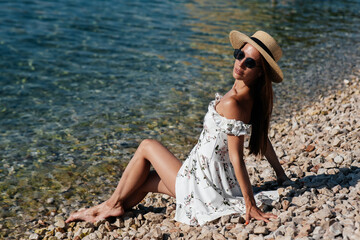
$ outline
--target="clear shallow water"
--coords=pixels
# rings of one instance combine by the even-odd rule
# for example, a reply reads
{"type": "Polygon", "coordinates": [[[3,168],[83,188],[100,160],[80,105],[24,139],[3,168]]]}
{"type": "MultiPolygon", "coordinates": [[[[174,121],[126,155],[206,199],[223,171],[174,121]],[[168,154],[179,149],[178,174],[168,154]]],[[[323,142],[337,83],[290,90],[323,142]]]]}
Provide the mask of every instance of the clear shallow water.
{"type": "Polygon", "coordinates": [[[61,197],[90,201],[92,197],[81,184],[85,182],[92,186],[102,186],[94,180],[100,176],[115,180],[141,140],[145,138],[158,138],[178,156],[184,158],[195,142],[200,130],[207,105],[217,91],[225,93],[232,84],[232,52],[227,35],[233,28],[250,34],[259,28],[269,32],[278,40],[285,53],[280,64],[285,75],[284,83],[274,86],[277,97],[275,119],[299,109],[304,101],[312,101],[316,95],[335,85],[350,73],[354,67],[359,67],[360,1],[280,1],[276,4],[269,1],[154,1],[50,1],[0,1],[0,150],[0,221],[11,227],[19,214],[36,216],[39,206],[50,207],[46,200],[50,197],[61,197]]]}

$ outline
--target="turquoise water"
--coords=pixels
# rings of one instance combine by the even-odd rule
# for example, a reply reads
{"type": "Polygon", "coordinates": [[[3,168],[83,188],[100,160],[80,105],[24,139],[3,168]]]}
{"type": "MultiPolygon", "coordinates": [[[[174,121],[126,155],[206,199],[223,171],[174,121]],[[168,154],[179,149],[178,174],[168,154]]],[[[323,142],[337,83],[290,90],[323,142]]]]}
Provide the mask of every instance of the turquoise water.
{"type": "Polygon", "coordinates": [[[184,158],[194,143],[200,131],[207,104],[216,92],[224,92],[231,87],[232,52],[227,35],[233,28],[250,34],[259,28],[269,32],[278,40],[284,51],[284,56],[280,64],[285,76],[284,83],[274,86],[277,97],[275,118],[288,115],[347,77],[351,70],[359,67],[360,40],[360,1],[169,1],[134,1],[66,0],[58,1],[29,0],[25,1],[0,1],[0,192],[0,221],[10,228],[20,214],[36,216],[38,205],[48,206],[46,198],[63,195],[64,191],[71,192],[65,197],[71,201],[74,195],[85,201],[90,198],[78,183],[94,181],[97,177],[110,175],[117,180],[122,168],[143,138],[155,138],[163,142],[180,158],[184,158]]]}

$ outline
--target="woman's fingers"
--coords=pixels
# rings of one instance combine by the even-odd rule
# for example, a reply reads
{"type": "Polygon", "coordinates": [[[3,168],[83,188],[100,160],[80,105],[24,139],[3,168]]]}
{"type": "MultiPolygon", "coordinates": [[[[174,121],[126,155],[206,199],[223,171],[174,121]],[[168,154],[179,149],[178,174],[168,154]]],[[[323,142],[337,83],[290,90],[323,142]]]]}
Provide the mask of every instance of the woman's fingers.
{"type": "Polygon", "coordinates": [[[262,215],[268,219],[272,218],[275,219],[277,218],[277,216],[271,213],[262,213],[265,215],[262,215]]]}
{"type": "Polygon", "coordinates": [[[259,208],[255,207],[255,208],[253,207],[247,211],[246,216],[246,220],[245,224],[247,225],[250,221],[251,218],[255,218],[257,220],[262,220],[266,222],[270,222],[269,219],[272,218],[277,218],[277,216],[271,213],[266,213],[262,212],[259,208]]]}
{"type": "Polygon", "coordinates": [[[246,225],[248,225],[250,221],[250,211],[246,211],[245,224],[246,225]]]}
{"type": "Polygon", "coordinates": [[[263,213],[262,211],[261,218],[262,216],[261,220],[264,220],[266,222],[270,222],[269,219],[271,218],[275,218],[273,219],[277,218],[277,216],[271,213],[263,213]]]}

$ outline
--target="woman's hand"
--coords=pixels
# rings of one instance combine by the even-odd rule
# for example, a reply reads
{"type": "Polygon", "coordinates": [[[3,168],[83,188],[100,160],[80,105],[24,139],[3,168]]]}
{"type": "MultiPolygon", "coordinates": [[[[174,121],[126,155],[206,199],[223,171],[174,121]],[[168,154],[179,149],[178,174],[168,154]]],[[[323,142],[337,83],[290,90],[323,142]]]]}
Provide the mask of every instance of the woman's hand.
{"type": "Polygon", "coordinates": [[[250,206],[246,208],[246,212],[245,225],[249,224],[251,218],[255,218],[257,220],[262,220],[266,222],[269,222],[269,219],[272,218],[277,218],[277,216],[271,213],[265,213],[260,210],[256,205],[250,205],[250,206]]]}

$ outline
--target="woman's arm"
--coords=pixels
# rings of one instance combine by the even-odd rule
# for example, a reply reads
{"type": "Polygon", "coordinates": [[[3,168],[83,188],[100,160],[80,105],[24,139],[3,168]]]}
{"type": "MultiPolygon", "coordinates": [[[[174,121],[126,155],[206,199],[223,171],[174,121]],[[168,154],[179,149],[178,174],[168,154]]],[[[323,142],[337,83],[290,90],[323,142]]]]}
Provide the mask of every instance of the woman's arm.
{"type": "Polygon", "coordinates": [[[251,184],[245,163],[243,157],[243,152],[244,136],[237,137],[237,136],[232,135],[228,135],[228,144],[229,154],[230,160],[233,166],[236,178],[239,183],[245,203],[246,207],[247,208],[253,205],[256,205],[253,193],[251,184]]]}
{"type": "Polygon", "coordinates": [[[269,222],[268,218],[276,218],[277,216],[273,214],[269,213],[265,213],[260,210],[256,205],[249,177],[243,157],[243,147],[244,137],[242,136],[239,137],[231,135],[228,135],[228,142],[229,154],[230,160],[234,168],[235,175],[240,186],[245,203],[246,209],[246,223],[247,225],[252,217],[258,220],[264,220],[265,222],[269,222]]]}
{"type": "MultiPolygon", "coordinates": [[[[243,195],[246,207],[246,224],[249,223],[251,218],[253,218],[267,222],[269,218],[276,218],[276,216],[270,213],[263,213],[256,205],[253,193],[251,184],[244,160],[243,155],[244,136],[238,136],[228,135],[228,144],[229,154],[230,160],[234,168],[235,175],[240,186],[242,194],[243,195]]],[[[236,100],[231,97],[221,102],[221,112],[226,118],[231,119],[235,119],[240,120],[246,123],[249,122],[251,115],[251,108],[245,107],[251,105],[244,101],[242,105],[236,100]]]]}
{"type": "Polygon", "coordinates": [[[284,182],[289,180],[284,171],[279,161],[271,143],[268,137],[267,143],[267,147],[266,149],[265,156],[268,161],[273,168],[277,176],[277,180],[279,184],[282,184],[284,182]]]}

